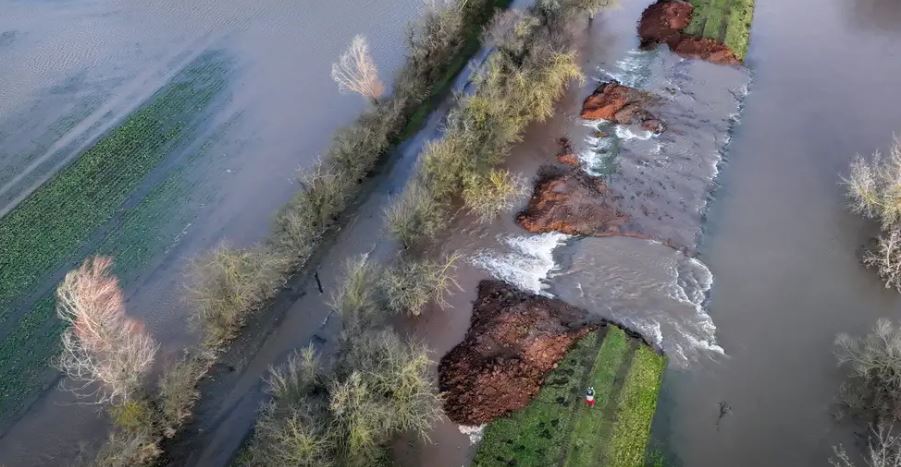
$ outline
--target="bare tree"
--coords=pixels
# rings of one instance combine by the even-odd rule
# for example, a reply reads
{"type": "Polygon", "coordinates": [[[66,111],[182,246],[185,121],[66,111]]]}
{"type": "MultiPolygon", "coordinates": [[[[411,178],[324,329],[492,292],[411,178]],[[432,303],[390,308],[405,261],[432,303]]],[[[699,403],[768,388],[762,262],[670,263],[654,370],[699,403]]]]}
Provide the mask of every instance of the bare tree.
{"type": "Polygon", "coordinates": [[[848,188],[848,195],[851,201],[851,206],[854,211],[867,217],[879,220],[884,230],[890,229],[901,221],[901,142],[896,138],[886,159],[877,151],[869,161],[858,155],[852,163],[849,178],[844,180],[848,188]]]}
{"type": "Polygon", "coordinates": [[[377,68],[370,53],[368,43],[364,36],[358,35],[353,38],[350,46],[332,66],[331,75],[342,92],[353,92],[361,95],[375,102],[381,97],[384,91],[384,86],[379,77],[377,68]]]}
{"type": "Polygon", "coordinates": [[[837,335],[835,342],[835,354],[839,365],[848,368],[849,374],[841,389],[841,401],[852,411],[878,424],[884,423],[891,424],[901,419],[901,328],[887,319],[879,319],[871,333],[861,338],[854,338],[844,333],[837,335]]]}
{"type": "Polygon", "coordinates": [[[141,324],[125,315],[123,295],[116,278],[110,274],[112,259],[104,257],[94,257],[86,260],[81,267],[68,273],[57,290],[57,313],[68,325],[61,338],[63,351],[56,361],[56,367],[79,384],[68,389],[83,397],[96,397],[96,403],[116,403],[127,401],[140,386],[144,376],[151,366],[158,348],[157,344],[141,324]]]}
{"type": "Polygon", "coordinates": [[[884,282],[886,288],[894,288],[901,293],[901,232],[896,228],[892,228],[888,233],[878,237],[876,241],[876,247],[865,252],[863,258],[863,262],[865,265],[875,269],[884,282]]]}
{"type": "MultiPolygon", "coordinates": [[[[867,450],[865,454],[865,465],[869,467],[901,467],[901,437],[894,434],[891,426],[881,425],[877,428],[872,428],[867,450]]],[[[855,467],[856,465],[842,445],[833,447],[834,456],[829,460],[832,467],[855,467]]]]}

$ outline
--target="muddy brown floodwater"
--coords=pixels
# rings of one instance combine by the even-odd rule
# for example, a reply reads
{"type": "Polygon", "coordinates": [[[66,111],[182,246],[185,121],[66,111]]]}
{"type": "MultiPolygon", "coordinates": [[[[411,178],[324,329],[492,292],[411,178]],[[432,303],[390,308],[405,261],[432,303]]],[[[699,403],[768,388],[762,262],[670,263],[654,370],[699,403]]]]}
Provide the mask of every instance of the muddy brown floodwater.
{"type": "Polygon", "coordinates": [[[826,465],[833,443],[853,444],[853,423],[833,421],[831,406],[842,377],[831,354],[836,332],[864,333],[881,317],[901,319],[901,300],[896,292],[882,288],[876,277],[859,264],[857,251],[876,231],[874,226],[848,212],[840,179],[854,154],[887,149],[894,132],[901,131],[901,2],[889,0],[757,0],[748,64],[753,71],[753,82],[712,203],[700,256],[716,277],[707,308],[717,328],[717,339],[729,357],[696,365],[690,371],[668,370],[655,426],[655,436],[666,446],[675,465],[696,466],[826,465]]]}

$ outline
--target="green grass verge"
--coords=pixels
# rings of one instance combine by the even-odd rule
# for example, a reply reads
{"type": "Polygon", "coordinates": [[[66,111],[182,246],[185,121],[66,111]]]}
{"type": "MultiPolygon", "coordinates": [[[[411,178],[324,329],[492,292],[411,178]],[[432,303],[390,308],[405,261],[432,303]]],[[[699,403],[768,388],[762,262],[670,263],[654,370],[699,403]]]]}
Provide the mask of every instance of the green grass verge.
{"type": "Polygon", "coordinates": [[[743,61],[746,55],[750,38],[750,30],[755,5],[753,0],[690,0],[694,8],[692,22],[684,32],[692,35],[711,38],[723,42],[743,61]]]}
{"type": "Polygon", "coordinates": [[[644,465],[644,453],[665,359],[634,339],[628,338],[621,329],[611,326],[605,336],[600,333],[592,333],[578,342],[554,371],[549,374],[541,391],[534,401],[524,409],[489,424],[473,461],[474,466],[555,466],[583,467],[603,465],[644,465]],[[597,406],[591,410],[583,404],[583,392],[588,385],[595,387],[597,406]],[[638,457],[638,464],[628,463],[638,457]],[[640,454],[635,455],[640,444],[640,454]]]}
{"type": "MultiPolygon", "coordinates": [[[[137,204],[122,212],[121,204],[143,179],[145,175],[173,149],[187,143],[189,131],[224,83],[226,62],[217,54],[207,54],[196,61],[153,97],[148,105],[140,109],[50,182],[35,193],[37,201],[28,200],[9,214],[19,223],[21,218],[36,219],[37,224],[27,232],[53,242],[60,247],[59,251],[38,250],[39,259],[19,253],[15,256],[27,266],[32,278],[14,287],[7,282],[3,293],[43,294],[22,317],[10,313],[9,300],[0,303],[4,335],[0,341],[0,423],[7,421],[26,406],[29,400],[54,380],[55,373],[48,365],[58,351],[58,340],[64,324],[56,318],[52,286],[42,292],[36,287],[45,286],[50,274],[69,263],[76,264],[81,258],[76,257],[86,239],[115,215],[120,217],[105,236],[97,239],[95,252],[116,257],[115,271],[125,285],[135,278],[140,268],[171,244],[190,219],[189,183],[184,179],[185,167],[173,170],[137,204]],[[36,211],[15,214],[23,209],[45,208],[44,216],[52,217],[51,200],[58,202],[66,212],[81,212],[82,207],[105,206],[104,216],[96,215],[86,222],[72,222],[70,226],[56,227],[67,232],[44,232],[39,228],[48,224],[36,211]],[[103,190],[106,195],[119,201],[118,205],[95,199],[99,190],[74,190],[69,200],[59,188],[72,187],[73,181],[112,183],[121,191],[114,193],[103,190]],[[139,155],[131,161],[121,157],[119,153],[139,155]],[[145,136],[159,139],[155,142],[141,141],[145,136]],[[85,156],[93,159],[82,165],[85,156]]],[[[206,149],[202,148],[188,158],[188,163],[200,157],[206,149]]],[[[8,224],[10,217],[0,218],[0,227],[8,224]]]]}
{"type": "Polygon", "coordinates": [[[646,346],[642,346],[637,349],[623,387],[616,415],[616,423],[607,455],[607,465],[615,467],[639,467],[645,465],[645,454],[656,406],[663,371],[665,367],[665,359],[646,346]]]}

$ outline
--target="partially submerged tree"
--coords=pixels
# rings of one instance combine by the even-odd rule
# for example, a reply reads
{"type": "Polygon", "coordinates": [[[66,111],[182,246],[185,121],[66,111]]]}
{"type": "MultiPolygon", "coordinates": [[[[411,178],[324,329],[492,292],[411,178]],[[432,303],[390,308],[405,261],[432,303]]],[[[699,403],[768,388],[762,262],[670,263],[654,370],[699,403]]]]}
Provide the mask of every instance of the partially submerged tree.
{"type": "Polygon", "coordinates": [[[883,229],[888,230],[896,227],[901,219],[901,142],[896,138],[889,152],[888,157],[884,157],[877,151],[869,161],[858,155],[852,163],[849,177],[845,181],[853,210],[867,217],[880,221],[883,229]]]}
{"type": "Polygon", "coordinates": [[[877,151],[869,161],[858,155],[852,163],[849,177],[843,181],[847,186],[852,209],[863,216],[880,222],[883,234],[876,239],[876,248],[865,253],[863,259],[864,264],[875,269],[884,282],[887,288],[895,288],[901,293],[901,235],[901,142],[896,138],[886,159],[877,151]]]}
{"type": "Polygon", "coordinates": [[[849,373],[840,393],[842,402],[854,413],[876,424],[891,424],[901,419],[901,328],[886,319],[879,319],[872,332],[861,338],[854,338],[844,333],[837,335],[835,342],[835,353],[839,365],[848,369],[849,373]]]}
{"type": "Polygon", "coordinates": [[[466,180],[463,192],[464,203],[471,213],[477,216],[480,222],[488,222],[492,220],[499,214],[512,208],[517,201],[527,193],[526,181],[523,177],[511,174],[508,170],[493,169],[484,175],[473,175],[466,180]]]}
{"type": "MultiPolygon", "coordinates": [[[[901,467],[901,437],[893,433],[891,426],[881,425],[877,428],[871,428],[867,449],[864,458],[865,465],[869,467],[901,467]]],[[[852,459],[843,446],[839,445],[833,447],[833,456],[829,461],[833,467],[854,467],[857,465],[852,459]]]]}
{"type": "Polygon", "coordinates": [[[68,273],[57,289],[57,314],[68,326],[61,336],[62,352],[55,362],[55,366],[78,384],[70,389],[81,397],[94,397],[95,403],[121,403],[129,400],[140,387],[146,374],[152,365],[159,346],[139,322],[126,316],[123,295],[117,280],[110,272],[112,259],[104,257],[94,257],[86,260],[79,268],[68,273]]]}
{"type": "Polygon", "coordinates": [[[876,240],[876,247],[865,252],[863,258],[863,263],[868,266],[876,270],[878,274],[883,280],[886,288],[894,288],[901,293],[901,231],[893,227],[889,232],[879,236],[876,240]]]}
{"type": "Polygon", "coordinates": [[[370,53],[368,43],[364,36],[358,35],[353,38],[349,47],[332,66],[331,75],[338,85],[341,92],[354,92],[376,103],[384,92],[384,86],[378,75],[378,70],[370,53]]]}
{"type": "Polygon", "coordinates": [[[454,253],[445,257],[441,260],[403,258],[382,277],[382,284],[389,309],[394,312],[416,316],[420,315],[427,304],[434,303],[443,308],[447,306],[446,297],[452,288],[460,288],[454,277],[457,262],[460,258],[460,254],[454,253]]]}

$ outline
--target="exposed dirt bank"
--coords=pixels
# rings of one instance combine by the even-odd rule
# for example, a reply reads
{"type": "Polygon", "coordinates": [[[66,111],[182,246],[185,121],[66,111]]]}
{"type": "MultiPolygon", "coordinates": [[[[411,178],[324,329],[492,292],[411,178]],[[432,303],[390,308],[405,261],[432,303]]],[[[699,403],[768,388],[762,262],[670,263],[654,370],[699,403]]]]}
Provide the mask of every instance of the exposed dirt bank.
{"type": "Polygon", "coordinates": [[[539,391],[545,375],[555,367],[574,343],[593,329],[583,321],[584,312],[559,300],[529,294],[498,280],[485,280],[480,282],[469,329],[464,340],[443,357],[439,365],[439,386],[445,397],[444,411],[452,421],[465,425],[481,425],[505,414],[525,407],[539,391]]]}
{"type": "Polygon", "coordinates": [[[615,81],[603,82],[583,103],[581,118],[589,120],[606,120],[625,125],[640,124],[645,130],[661,133],[664,129],[664,124],[645,107],[653,100],[653,96],[637,89],[622,85],[615,81]]]}
{"type": "Polygon", "coordinates": [[[732,65],[737,65],[741,63],[737,55],[724,44],[714,39],[689,35],[683,32],[691,22],[694,7],[690,3],[680,0],[661,0],[650,6],[643,12],[639,26],[639,31],[642,47],[650,47],[664,42],[677,54],[691,58],[698,58],[719,64],[732,65]]]}
{"type": "Polygon", "coordinates": [[[572,235],[580,235],[601,237],[621,235],[632,235],[625,232],[624,227],[630,218],[615,207],[614,196],[604,182],[600,179],[592,177],[579,170],[568,170],[555,167],[542,167],[531,198],[526,209],[517,216],[517,223],[531,233],[560,232],[572,235]]]}

